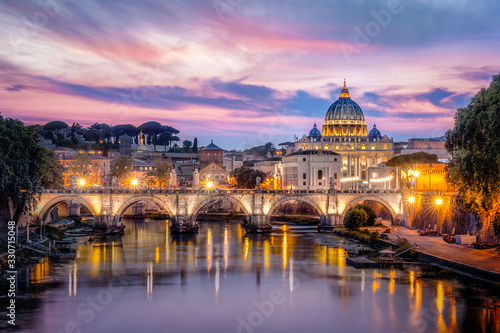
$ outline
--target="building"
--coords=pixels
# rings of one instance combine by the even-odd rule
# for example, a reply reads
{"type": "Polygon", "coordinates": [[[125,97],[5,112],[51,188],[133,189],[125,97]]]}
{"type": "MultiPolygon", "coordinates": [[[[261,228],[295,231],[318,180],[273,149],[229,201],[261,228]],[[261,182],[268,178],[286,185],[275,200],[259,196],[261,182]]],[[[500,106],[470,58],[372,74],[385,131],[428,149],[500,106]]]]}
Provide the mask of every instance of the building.
{"type": "Polygon", "coordinates": [[[132,152],[132,148],[133,140],[132,136],[127,135],[123,135],[119,137],[119,149],[120,155],[122,155],[131,156],[132,152]]]}
{"type": "Polygon", "coordinates": [[[203,168],[213,162],[222,167],[224,166],[223,155],[224,152],[223,149],[214,144],[212,139],[210,144],[200,149],[200,162],[201,168],[203,168]]]}
{"type": "Polygon", "coordinates": [[[213,143],[213,139],[210,144],[200,149],[200,180],[203,181],[208,179],[216,181],[220,184],[227,184],[227,177],[229,174],[224,165],[224,155],[223,157],[224,150],[213,143]]]}
{"type": "Polygon", "coordinates": [[[444,136],[440,137],[430,138],[413,138],[409,140],[407,147],[401,149],[401,155],[409,154],[417,152],[424,152],[437,155],[439,161],[447,163],[451,159],[451,155],[445,148],[445,144],[446,140],[444,136]]]}
{"type": "Polygon", "coordinates": [[[352,100],[344,80],[344,85],[341,91],[339,99],[330,106],[325,115],[325,123],[322,127],[322,132],[314,125],[308,136],[304,135],[295,141],[295,151],[321,150],[334,152],[341,155],[342,169],[341,178],[345,179],[348,188],[361,188],[364,182],[370,182],[368,168],[375,167],[393,157],[393,141],[386,135],[382,135],[375,125],[368,133],[363,112],[360,106],[352,100]]]}
{"type": "Polygon", "coordinates": [[[278,189],[319,190],[326,190],[332,187],[338,190],[341,190],[342,155],[331,151],[313,150],[299,150],[289,155],[283,156],[282,161],[275,165],[275,183],[274,187],[278,189]]]}

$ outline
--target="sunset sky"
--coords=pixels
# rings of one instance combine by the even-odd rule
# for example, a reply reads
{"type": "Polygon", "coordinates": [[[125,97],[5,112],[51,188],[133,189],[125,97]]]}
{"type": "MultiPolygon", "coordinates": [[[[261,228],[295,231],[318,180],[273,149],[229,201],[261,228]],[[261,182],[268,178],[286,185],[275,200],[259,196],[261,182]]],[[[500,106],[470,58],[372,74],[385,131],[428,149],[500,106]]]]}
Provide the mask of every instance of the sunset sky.
{"type": "Polygon", "coordinates": [[[492,77],[500,72],[500,1],[435,0],[395,1],[362,0],[298,1],[222,0],[191,1],[133,0],[2,0],[0,4],[0,113],[4,116],[17,118],[28,124],[44,124],[52,119],[89,125],[97,122],[115,125],[128,123],[138,125],[146,121],[155,120],[179,129],[181,139],[192,139],[197,136],[201,146],[212,140],[224,149],[242,149],[271,141],[277,144],[308,132],[315,122],[321,127],[327,109],[338,97],[345,77],[352,99],[362,107],[369,130],[376,123],[381,132],[398,141],[414,137],[442,136],[452,125],[455,108],[465,106],[479,89],[487,87],[492,77]]]}

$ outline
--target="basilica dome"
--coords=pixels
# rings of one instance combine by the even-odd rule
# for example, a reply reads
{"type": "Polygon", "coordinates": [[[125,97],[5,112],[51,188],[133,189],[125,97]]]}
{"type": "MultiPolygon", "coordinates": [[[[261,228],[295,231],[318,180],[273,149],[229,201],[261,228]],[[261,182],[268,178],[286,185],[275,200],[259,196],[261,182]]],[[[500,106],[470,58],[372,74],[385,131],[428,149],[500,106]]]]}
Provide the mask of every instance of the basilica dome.
{"type": "Polygon", "coordinates": [[[350,98],[349,92],[344,81],[344,85],[341,91],[340,98],[331,105],[328,110],[325,117],[325,121],[345,120],[364,121],[364,116],[362,111],[359,105],[350,98]]]}
{"type": "Polygon", "coordinates": [[[350,98],[349,90],[347,89],[345,79],[344,81],[344,85],[340,93],[339,99],[332,104],[327,111],[325,118],[325,123],[323,126],[322,137],[340,137],[345,138],[349,137],[362,138],[366,138],[367,134],[367,130],[363,113],[359,105],[350,98]]]}
{"type": "Polygon", "coordinates": [[[320,139],[322,135],[320,131],[317,127],[316,123],[314,123],[314,125],[309,134],[308,138],[311,139],[315,140],[315,141],[320,139]]]}
{"type": "Polygon", "coordinates": [[[382,136],[380,132],[377,128],[375,124],[374,124],[372,129],[370,131],[368,135],[369,140],[371,141],[375,141],[382,138],[382,136]]]}

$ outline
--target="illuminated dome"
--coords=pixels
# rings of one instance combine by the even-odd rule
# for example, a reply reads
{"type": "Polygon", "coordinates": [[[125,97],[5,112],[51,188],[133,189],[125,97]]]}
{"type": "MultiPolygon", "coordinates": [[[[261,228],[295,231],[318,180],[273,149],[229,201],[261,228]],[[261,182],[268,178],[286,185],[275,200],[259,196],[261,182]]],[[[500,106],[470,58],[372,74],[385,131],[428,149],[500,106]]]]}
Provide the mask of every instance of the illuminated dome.
{"type": "Polygon", "coordinates": [[[347,89],[345,79],[344,81],[344,85],[341,91],[339,99],[330,106],[325,117],[325,125],[323,125],[323,137],[367,137],[367,130],[363,113],[359,105],[350,98],[349,90],[347,89]]]}
{"type": "Polygon", "coordinates": [[[317,127],[316,123],[314,123],[314,125],[310,132],[308,137],[309,139],[313,139],[314,141],[318,141],[321,137],[322,135],[320,131],[317,127]]]}
{"type": "Polygon", "coordinates": [[[382,138],[382,136],[379,130],[377,129],[375,124],[374,123],[372,130],[369,131],[368,137],[370,141],[375,141],[382,138]]]}

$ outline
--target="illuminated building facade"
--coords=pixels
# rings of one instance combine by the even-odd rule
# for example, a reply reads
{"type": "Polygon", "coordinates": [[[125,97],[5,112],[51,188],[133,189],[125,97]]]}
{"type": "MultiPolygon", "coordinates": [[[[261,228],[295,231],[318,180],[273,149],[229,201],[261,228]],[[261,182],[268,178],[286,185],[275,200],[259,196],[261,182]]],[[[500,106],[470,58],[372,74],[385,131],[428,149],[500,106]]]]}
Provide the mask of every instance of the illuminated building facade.
{"type": "Polygon", "coordinates": [[[327,111],[321,133],[315,124],[308,136],[304,135],[295,141],[295,151],[316,150],[331,151],[341,155],[342,163],[342,178],[348,180],[343,182],[343,188],[357,189],[368,185],[370,180],[368,168],[375,167],[393,157],[393,141],[386,135],[382,135],[375,125],[368,133],[363,112],[360,106],[352,100],[344,80],[344,85],[341,91],[339,99],[332,104],[327,111]]]}

